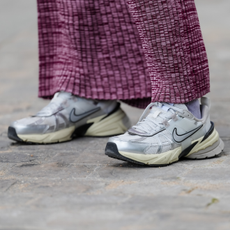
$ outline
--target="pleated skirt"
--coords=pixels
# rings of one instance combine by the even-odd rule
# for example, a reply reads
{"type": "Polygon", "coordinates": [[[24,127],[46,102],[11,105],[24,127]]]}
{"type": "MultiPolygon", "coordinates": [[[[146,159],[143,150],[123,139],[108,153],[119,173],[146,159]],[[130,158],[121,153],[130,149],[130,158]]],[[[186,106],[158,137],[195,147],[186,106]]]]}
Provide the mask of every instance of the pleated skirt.
{"type": "Polygon", "coordinates": [[[137,107],[144,108],[151,100],[156,101],[176,103],[185,103],[200,97],[209,92],[209,75],[208,62],[195,5],[193,0],[102,0],[37,0],[38,6],[39,52],[39,97],[50,98],[58,91],[66,91],[81,97],[105,100],[120,100],[137,107]]]}

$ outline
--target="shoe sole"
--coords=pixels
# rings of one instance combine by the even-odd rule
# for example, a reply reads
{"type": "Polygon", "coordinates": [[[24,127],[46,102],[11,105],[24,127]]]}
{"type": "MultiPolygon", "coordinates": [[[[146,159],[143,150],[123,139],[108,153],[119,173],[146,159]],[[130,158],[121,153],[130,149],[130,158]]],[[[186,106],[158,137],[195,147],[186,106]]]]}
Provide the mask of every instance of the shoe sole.
{"type": "Polygon", "coordinates": [[[8,128],[8,137],[13,140],[19,142],[33,143],[46,144],[54,143],[63,142],[69,141],[76,137],[83,136],[101,137],[118,135],[123,133],[130,127],[127,127],[123,124],[129,124],[129,119],[122,109],[119,109],[113,113],[109,115],[105,115],[97,117],[93,119],[88,120],[86,124],[80,127],[76,128],[74,126],[51,133],[43,134],[33,134],[23,135],[17,134],[16,130],[13,126],[8,128]]]}
{"type": "MultiPolygon", "coordinates": [[[[205,149],[203,145],[202,144],[200,148],[198,152],[197,149],[199,146],[200,145],[195,146],[193,150],[187,155],[186,154],[186,158],[193,159],[200,159],[211,158],[220,154],[224,149],[224,142],[219,138],[217,141],[210,146],[207,143],[207,147],[205,149]]],[[[218,134],[216,131],[215,132],[218,134]]]]}
{"type": "Polygon", "coordinates": [[[181,147],[159,154],[139,154],[127,152],[119,151],[115,143],[108,142],[104,153],[110,157],[129,162],[141,165],[156,166],[165,166],[175,162],[184,157],[192,159],[199,159],[210,158],[220,154],[224,150],[224,145],[223,141],[219,137],[218,133],[214,128],[208,137],[209,138],[202,137],[196,140],[188,147],[182,151],[181,147]]]}

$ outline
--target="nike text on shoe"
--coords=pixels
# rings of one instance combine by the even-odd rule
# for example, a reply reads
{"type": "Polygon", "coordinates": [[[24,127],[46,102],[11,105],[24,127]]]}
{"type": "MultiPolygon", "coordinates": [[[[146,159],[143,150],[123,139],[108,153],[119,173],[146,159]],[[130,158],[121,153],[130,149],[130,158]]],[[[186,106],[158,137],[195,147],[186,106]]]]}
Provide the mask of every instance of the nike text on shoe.
{"type": "Polygon", "coordinates": [[[177,161],[181,158],[184,157],[196,159],[208,158],[220,154],[224,147],[224,144],[214,127],[214,123],[210,122],[209,109],[209,100],[204,97],[201,100],[201,106],[202,118],[198,119],[192,115],[184,104],[176,104],[172,105],[165,103],[152,103],[148,106],[137,124],[130,129],[125,134],[115,137],[110,138],[105,149],[105,154],[111,157],[130,162],[143,165],[158,166],[167,165],[177,161]],[[146,116],[147,111],[151,108],[150,113],[146,116]]]}
{"type": "Polygon", "coordinates": [[[121,108],[119,103],[115,101],[99,101],[81,98],[66,92],[58,92],[54,97],[49,104],[34,116],[22,119],[12,123],[8,129],[8,137],[13,140],[21,142],[40,143],[51,143],[68,141],[77,136],[96,136],[100,137],[105,136],[111,136],[124,133],[130,126],[130,122],[128,118],[121,108]]]}

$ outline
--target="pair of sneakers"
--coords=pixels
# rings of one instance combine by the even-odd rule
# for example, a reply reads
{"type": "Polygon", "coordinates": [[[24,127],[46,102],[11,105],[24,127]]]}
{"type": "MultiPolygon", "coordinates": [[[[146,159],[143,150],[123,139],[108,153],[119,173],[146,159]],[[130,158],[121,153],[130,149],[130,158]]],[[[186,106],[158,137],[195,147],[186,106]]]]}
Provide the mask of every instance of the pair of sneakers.
{"type": "Polygon", "coordinates": [[[106,101],[85,99],[78,97],[66,92],[57,92],[49,104],[34,116],[18,120],[11,124],[8,130],[8,137],[13,140],[20,142],[48,144],[67,141],[79,136],[96,136],[101,137],[118,135],[109,139],[105,149],[105,154],[110,157],[142,165],[159,166],[167,165],[177,161],[183,157],[198,159],[213,157],[221,152],[225,146],[214,127],[214,124],[210,121],[209,108],[209,101],[206,97],[201,99],[201,106],[202,119],[197,119],[191,112],[190,114],[185,104],[152,103],[147,107],[137,124],[129,129],[130,122],[127,116],[121,108],[119,103],[115,101],[106,101]]]}

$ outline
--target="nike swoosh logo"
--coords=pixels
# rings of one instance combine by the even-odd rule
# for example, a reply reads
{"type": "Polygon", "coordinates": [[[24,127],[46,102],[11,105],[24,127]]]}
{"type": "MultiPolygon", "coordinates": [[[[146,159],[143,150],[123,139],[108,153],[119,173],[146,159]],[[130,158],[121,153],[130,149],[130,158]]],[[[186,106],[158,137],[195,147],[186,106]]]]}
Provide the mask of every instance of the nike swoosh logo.
{"type": "Polygon", "coordinates": [[[100,108],[98,107],[96,108],[81,114],[76,114],[75,112],[75,108],[73,109],[72,110],[70,114],[70,117],[69,118],[72,123],[76,123],[76,122],[81,120],[86,117],[100,110],[100,108]]]}
{"type": "Polygon", "coordinates": [[[175,142],[180,143],[182,142],[197,132],[203,125],[200,126],[188,132],[182,134],[178,134],[177,132],[177,128],[174,128],[172,135],[175,142]]]}

